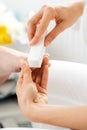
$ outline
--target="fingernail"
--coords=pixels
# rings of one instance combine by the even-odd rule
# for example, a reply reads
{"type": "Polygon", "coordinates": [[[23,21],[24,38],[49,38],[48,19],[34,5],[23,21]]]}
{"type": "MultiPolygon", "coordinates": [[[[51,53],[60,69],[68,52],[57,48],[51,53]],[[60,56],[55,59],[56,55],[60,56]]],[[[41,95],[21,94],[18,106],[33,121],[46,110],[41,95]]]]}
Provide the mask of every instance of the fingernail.
{"type": "Polygon", "coordinates": [[[50,57],[50,54],[49,53],[45,53],[45,56],[50,57]]]}

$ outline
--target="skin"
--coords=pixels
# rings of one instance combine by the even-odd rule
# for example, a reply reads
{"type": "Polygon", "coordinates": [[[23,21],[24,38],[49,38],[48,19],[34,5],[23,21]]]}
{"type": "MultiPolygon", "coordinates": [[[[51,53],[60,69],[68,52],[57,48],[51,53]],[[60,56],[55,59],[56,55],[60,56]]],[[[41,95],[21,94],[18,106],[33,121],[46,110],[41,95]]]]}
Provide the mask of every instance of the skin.
{"type": "Polygon", "coordinates": [[[26,60],[27,56],[27,55],[21,52],[8,48],[1,46],[0,47],[0,84],[4,82],[4,81],[8,79],[9,75],[13,72],[19,72],[20,70],[21,63],[25,60],[26,60]]]}
{"type": "MultiPolygon", "coordinates": [[[[48,98],[47,94],[47,90],[48,70],[48,61],[47,59],[44,65],[44,59],[43,62],[41,69],[38,71],[36,71],[36,69],[31,70],[27,64],[28,63],[23,64],[22,66],[22,70],[18,81],[16,90],[17,94],[18,100],[19,105],[22,111],[27,118],[32,121],[37,122],[55,125],[77,130],[87,130],[87,106],[60,106],[48,105],[47,102],[48,98]]],[[[67,28],[71,26],[82,14],[84,6],[84,2],[83,0],[79,0],[74,3],[67,6],[56,6],[54,7],[46,5],[41,8],[40,11],[35,14],[29,22],[29,24],[28,35],[30,40],[30,44],[33,45],[37,43],[40,39],[42,35],[47,28],[51,20],[55,20],[56,24],[56,25],[51,32],[48,33],[45,39],[45,46],[49,45],[55,38],[58,35],[62,32],[67,28]]]]}
{"type": "Polygon", "coordinates": [[[43,33],[44,33],[48,26],[51,20],[54,20],[56,25],[55,26],[50,32],[46,35],[44,43],[45,46],[49,45],[57,36],[67,28],[74,24],[82,14],[83,12],[85,1],[83,0],[76,0],[76,1],[66,6],[62,5],[52,6],[46,5],[42,6],[40,10],[29,20],[28,27],[28,35],[30,42],[31,45],[35,45],[40,39],[43,33]]]}
{"type": "Polygon", "coordinates": [[[49,105],[48,102],[47,88],[48,74],[48,68],[49,64],[47,58],[48,57],[44,57],[43,63],[41,69],[33,69],[33,70],[28,67],[27,63],[26,63],[22,65],[22,71],[21,71],[19,79],[17,84],[16,91],[19,105],[24,115],[30,120],[34,122],[37,122],[49,124],[53,125],[60,126],[72,129],[79,130],[87,130],[87,106],[67,106],[49,105]]]}

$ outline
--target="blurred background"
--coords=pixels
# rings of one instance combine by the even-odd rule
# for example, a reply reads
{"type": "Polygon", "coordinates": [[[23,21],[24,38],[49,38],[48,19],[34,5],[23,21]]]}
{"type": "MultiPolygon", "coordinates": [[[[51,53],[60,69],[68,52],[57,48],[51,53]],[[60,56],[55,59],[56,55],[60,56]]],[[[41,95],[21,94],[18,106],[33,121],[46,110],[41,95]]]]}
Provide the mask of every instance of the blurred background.
{"type": "MultiPolygon", "coordinates": [[[[30,12],[33,11],[35,12],[39,10],[40,7],[44,4],[66,4],[74,0],[30,0],[0,0],[0,46],[1,45],[8,47],[28,53],[30,48],[28,39],[27,34],[27,24],[30,12]],[[7,35],[6,30],[8,30],[8,34],[7,35]],[[3,31],[3,35],[1,32],[1,31],[3,31]],[[5,40],[3,40],[4,38],[5,36],[5,40]]],[[[50,59],[55,60],[59,60],[75,62],[80,63],[87,64],[87,23],[86,25],[87,18],[86,14],[87,12],[86,6],[82,17],[79,18],[79,19],[73,26],[69,28],[59,35],[47,49],[46,51],[50,54],[50,59]]],[[[0,126],[1,128],[6,127],[32,127],[33,125],[23,116],[18,107],[16,98],[15,93],[15,88],[17,80],[18,75],[17,74],[13,74],[10,79],[0,86],[0,126]]],[[[54,24],[52,21],[48,28],[48,31],[51,30],[54,24]]],[[[60,129],[63,130],[63,128],[60,129]]]]}

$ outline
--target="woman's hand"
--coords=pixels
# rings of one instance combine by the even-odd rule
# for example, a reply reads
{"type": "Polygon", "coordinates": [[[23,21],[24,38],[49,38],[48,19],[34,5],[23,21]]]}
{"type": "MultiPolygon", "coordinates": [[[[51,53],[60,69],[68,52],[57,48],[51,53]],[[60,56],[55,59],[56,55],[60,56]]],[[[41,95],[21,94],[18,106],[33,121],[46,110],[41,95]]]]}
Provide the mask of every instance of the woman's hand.
{"type": "Polygon", "coordinates": [[[1,83],[8,79],[9,75],[13,72],[19,72],[21,67],[21,62],[23,62],[27,57],[27,55],[21,52],[8,48],[0,46],[0,83],[1,83]]]}
{"type": "Polygon", "coordinates": [[[62,32],[67,28],[71,26],[82,14],[84,7],[84,2],[85,4],[84,0],[79,0],[69,5],[65,6],[50,6],[46,5],[41,8],[29,21],[28,28],[28,35],[30,42],[31,45],[33,45],[37,43],[40,39],[43,33],[44,33],[48,26],[51,20],[55,20],[56,25],[55,26],[47,35],[45,39],[45,46],[49,45],[56,37],[58,35],[62,32]],[[39,23],[39,27],[37,27],[38,25],[39,23]]]}
{"type": "Polygon", "coordinates": [[[27,112],[28,115],[31,114],[31,110],[30,112],[28,111],[32,109],[30,109],[33,103],[34,104],[46,104],[48,101],[47,93],[47,89],[46,86],[47,88],[48,74],[48,69],[49,65],[48,60],[48,56],[44,56],[43,62],[41,68],[35,69],[30,69],[28,64],[26,63],[22,65],[22,70],[20,74],[19,79],[17,83],[16,91],[19,105],[24,114],[26,114],[27,112]]]}
{"type": "MultiPolygon", "coordinates": [[[[50,105],[46,104],[48,99],[47,94],[47,90],[46,85],[47,87],[48,73],[48,66],[49,66],[48,62],[48,58],[46,57],[44,57],[43,64],[41,68],[42,69],[30,69],[28,65],[26,64],[25,63],[22,67],[22,70],[18,81],[16,91],[19,105],[24,115],[30,120],[34,122],[45,123],[45,124],[49,124],[71,129],[78,130],[87,130],[87,105],[59,105],[50,105]]],[[[55,86],[55,83],[54,84],[55,86]]]]}

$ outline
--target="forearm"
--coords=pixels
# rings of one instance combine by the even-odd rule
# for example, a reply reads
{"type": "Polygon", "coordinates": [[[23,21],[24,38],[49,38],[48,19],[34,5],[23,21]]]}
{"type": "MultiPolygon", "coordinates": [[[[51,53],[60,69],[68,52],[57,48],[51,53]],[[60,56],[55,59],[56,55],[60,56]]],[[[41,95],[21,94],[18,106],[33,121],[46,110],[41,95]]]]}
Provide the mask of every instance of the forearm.
{"type": "Polygon", "coordinates": [[[54,125],[60,126],[73,129],[82,130],[86,130],[87,128],[87,106],[56,106],[42,105],[38,105],[32,104],[34,105],[31,105],[30,109],[31,113],[27,113],[27,117],[36,122],[44,123],[54,125]],[[33,116],[32,114],[33,112],[33,116]]]}

